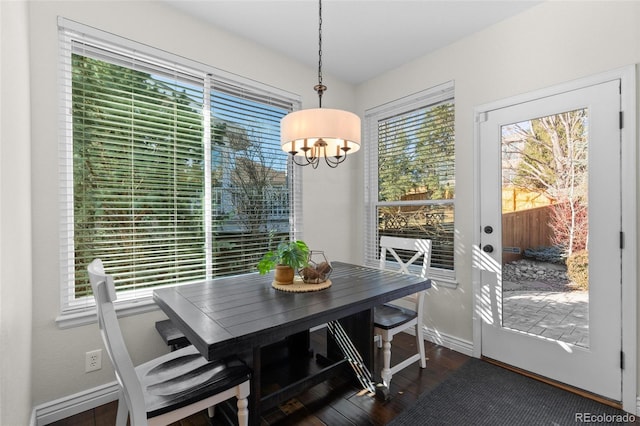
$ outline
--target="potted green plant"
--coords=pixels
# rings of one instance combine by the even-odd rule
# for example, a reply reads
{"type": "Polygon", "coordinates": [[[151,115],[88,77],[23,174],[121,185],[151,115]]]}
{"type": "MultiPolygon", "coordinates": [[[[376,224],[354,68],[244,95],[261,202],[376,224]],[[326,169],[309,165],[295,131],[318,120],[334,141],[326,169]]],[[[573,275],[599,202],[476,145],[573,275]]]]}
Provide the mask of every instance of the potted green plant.
{"type": "Polygon", "coordinates": [[[297,270],[306,267],[309,255],[309,249],[306,243],[300,240],[294,241],[283,241],[279,243],[275,250],[268,251],[258,263],[257,268],[260,274],[265,274],[275,268],[275,281],[280,284],[285,284],[292,283],[297,270]]]}

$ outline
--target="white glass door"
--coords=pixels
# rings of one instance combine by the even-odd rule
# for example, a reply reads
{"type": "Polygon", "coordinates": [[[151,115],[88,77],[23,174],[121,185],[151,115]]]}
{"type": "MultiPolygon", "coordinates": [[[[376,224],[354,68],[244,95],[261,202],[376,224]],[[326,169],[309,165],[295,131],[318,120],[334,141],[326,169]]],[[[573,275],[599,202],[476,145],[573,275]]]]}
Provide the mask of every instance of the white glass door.
{"type": "Polygon", "coordinates": [[[620,242],[621,220],[620,132],[619,125],[620,95],[619,80],[613,81],[490,111],[480,125],[480,163],[481,277],[482,355],[597,394],[617,401],[621,400],[621,253],[620,242]]]}

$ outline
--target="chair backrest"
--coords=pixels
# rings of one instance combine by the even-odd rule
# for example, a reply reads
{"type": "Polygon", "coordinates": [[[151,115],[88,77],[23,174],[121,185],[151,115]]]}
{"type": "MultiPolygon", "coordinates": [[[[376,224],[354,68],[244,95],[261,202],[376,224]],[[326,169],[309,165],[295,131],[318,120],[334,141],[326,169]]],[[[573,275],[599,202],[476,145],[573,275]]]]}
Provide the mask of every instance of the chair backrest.
{"type": "Polygon", "coordinates": [[[98,323],[107,353],[114,367],[115,373],[129,411],[131,425],[147,425],[147,419],[145,401],[142,387],[137,377],[134,366],[126,347],[113,303],[117,298],[112,275],[106,275],[101,259],[94,259],[88,267],[89,277],[96,304],[98,317],[98,323]]]}
{"type": "Polygon", "coordinates": [[[422,258],[422,262],[419,275],[424,278],[428,278],[431,258],[431,252],[432,242],[428,239],[422,239],[408,238],[385,236],[381,236],[380,241],[381,252],[380,255],[380,269],[388,269],[387,256],[387,252],[391,254],[396,261],[401,273],[411,274],[410,268],[418,259],[422,258]],[[396,250],[400,250],[414,252],[413,256],[407,261],[402,260],[396,250]]]}
{"type": "MultiPolygon", "coordinates": [[[[428,239],[405,238],[399,237],[381,236],[380,241],[381,250],[380,257],[380,269],[388,269],[388,264],[386,260],[388,251],[393,256],[397,263],[400,272],[404,274],[411,274],[410,268],[418,259],[422,258],[422,262],[419,275],[424,278],[428,278],[431,256],[432,241],[428,239]],[[413,256],[408,261],[403,261],[395,250],[400,250],[414,252],[413,256]]],[[[426,290],[416,294],[415,305],[415,309],[418,314],[419,322],[422,323],[425,307],[425,300],[426,290]]]]}

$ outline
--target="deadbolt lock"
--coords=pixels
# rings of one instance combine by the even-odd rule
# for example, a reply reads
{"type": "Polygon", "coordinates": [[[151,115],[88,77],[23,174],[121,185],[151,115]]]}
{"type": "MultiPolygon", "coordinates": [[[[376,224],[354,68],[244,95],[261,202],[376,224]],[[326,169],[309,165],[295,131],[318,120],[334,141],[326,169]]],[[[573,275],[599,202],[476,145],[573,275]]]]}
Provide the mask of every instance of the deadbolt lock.
{"type": "Polygon", "coordinates": [[[488,253],[492,253],[494,250],[492,245],[486,245],[481,249],[485,252],[488,253]]]}

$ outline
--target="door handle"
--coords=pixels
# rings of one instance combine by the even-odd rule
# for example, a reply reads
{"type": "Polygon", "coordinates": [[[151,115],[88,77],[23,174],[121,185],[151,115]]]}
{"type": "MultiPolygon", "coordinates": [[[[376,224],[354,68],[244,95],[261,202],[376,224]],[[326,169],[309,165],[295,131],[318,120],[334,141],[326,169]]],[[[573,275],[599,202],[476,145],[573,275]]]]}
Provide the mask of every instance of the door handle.
{"type": "Polygon", "coordinates": [[[492,245],[486,245],[481,249],[485,252],[488,253],[492,253],[493,251],[494,250],[492,245]]]}

